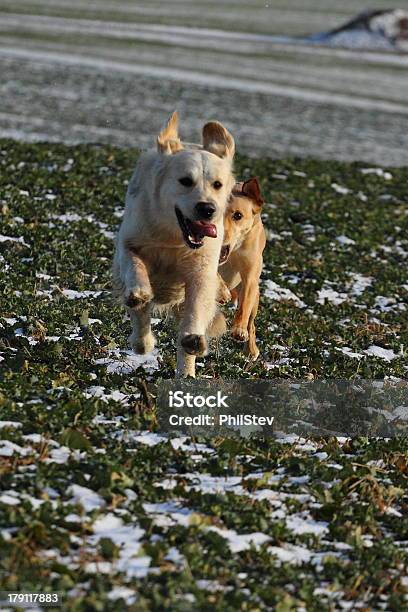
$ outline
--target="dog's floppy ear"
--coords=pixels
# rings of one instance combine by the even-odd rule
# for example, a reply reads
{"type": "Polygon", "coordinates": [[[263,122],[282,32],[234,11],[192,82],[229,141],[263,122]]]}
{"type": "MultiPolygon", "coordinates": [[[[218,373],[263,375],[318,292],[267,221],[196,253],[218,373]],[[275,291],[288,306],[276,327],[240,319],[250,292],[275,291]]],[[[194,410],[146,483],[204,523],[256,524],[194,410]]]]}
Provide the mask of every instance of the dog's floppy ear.
{"type": "Polygon", "coordinates": [[[178,114],[175,110],[170,117],[165,127],[159,134],[157,138],[157,143],[158,151],[164,154],[172,154],[178,151],[183,149],[182,144],[178,135],[178,114]]]}
{"type": "Polygon", "coordinates": [[[254,213],[259,213],[261,209],[264,202],[261,192],[260,186],[257,177],[253,177],[243,183],[242,187],[242,191],[243,195],[244,195],[252,200],[254,213]]]}
{"type": "Polygon", "coordinates": [[[232,160],[235,152],[235,143],[233,137],[221,123],[217,122],[209,122],[203,126],[202,136],[203,148],[208,151],[218,156],[218,157],[232,160]]]}

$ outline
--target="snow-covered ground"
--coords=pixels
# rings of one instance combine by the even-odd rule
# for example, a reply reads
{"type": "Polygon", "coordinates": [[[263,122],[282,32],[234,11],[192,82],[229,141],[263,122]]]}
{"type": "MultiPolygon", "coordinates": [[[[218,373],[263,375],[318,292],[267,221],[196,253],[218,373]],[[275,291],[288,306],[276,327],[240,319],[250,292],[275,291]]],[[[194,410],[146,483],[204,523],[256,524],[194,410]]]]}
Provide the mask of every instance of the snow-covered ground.
{"type": "MultiPolygon", "coordinates": [[[[365,7],[363,2],[326,2],[324,8],[315,0],[306,0],[300,9],[295,2],[272,1],[268,3],[232,0],[209,7],[203,2],[186,3],[180,1],[118,4],[106,1],[85,5],[77,1],[23,0],[17,4],[0,0],[0,60],[2,64],[0,135],[25,140],[47,140],[71,142],[98,141],[126,146],[147,147],[153,142],[153,136],[169,111],[177,107],[182,114],[186,139],[196,139],[198,126],[203,119],[216,118],[226,122],[239,140],[241,150],[250,154],[275,156],[296,155],[343,159],[360,159],[385,165],[405,165],[408,161],[407,135],[401,127],[408,113],[407,56],[379,45],[377,51],[352,49],[308,44],[299,39],[314,33],[328,31],[344,23],[365,7]]],[[[371,3],[372,8],[380,8],[377,1],[371,3]]]]}

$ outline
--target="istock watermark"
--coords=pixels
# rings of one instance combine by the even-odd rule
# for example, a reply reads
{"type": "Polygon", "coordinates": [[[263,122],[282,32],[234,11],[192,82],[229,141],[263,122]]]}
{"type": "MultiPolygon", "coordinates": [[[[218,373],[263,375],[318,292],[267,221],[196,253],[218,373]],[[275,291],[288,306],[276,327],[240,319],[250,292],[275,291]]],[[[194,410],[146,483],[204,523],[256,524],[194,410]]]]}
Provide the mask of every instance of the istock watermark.
{"type": "Polygon", "coordinates": [[[226,402],[227,396],[222,394],[219,390],[216,394],[207,396],[203,395],[195,395],[189,392],[185,393],[182,389],[177,391],[169,391],[168,399],[169,403],[169,407],[174,408],[192,407],[201,408],[205,406],[212,408],[222,408],[220,407],[228,408],[228,404],[226,402]]]}
{"type": "Polygon", "coordinates": [[[340,380],[294,381],[278,379],[253,381],[245,380],[226,381],[218,380],[161,380],[158,385],[157,410],[159,429],[170,433],[209,436],[272,436],[281,433],[312,436],[333,435],[351,437],[355,436],[392,437],[408,435],[408,381],[372,380],[340,380]]]}

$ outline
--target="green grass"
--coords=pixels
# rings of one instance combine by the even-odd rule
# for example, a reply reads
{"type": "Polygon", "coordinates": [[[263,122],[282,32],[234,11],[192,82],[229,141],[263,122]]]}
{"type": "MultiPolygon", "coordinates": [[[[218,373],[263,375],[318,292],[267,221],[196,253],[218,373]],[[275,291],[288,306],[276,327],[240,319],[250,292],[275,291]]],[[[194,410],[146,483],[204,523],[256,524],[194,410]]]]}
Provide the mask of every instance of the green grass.
{"type": "MultiPolygon", "coordinates": [[[[175,375],[175,332],[169,323],[157,320],[158,368],[151,370],[141,364],[129,375],[116,369],[126,347],[129,324],[109,294],[112,241],[109,235],[118,225],[126,188],[138,152],[95,146],[31,145],[0,141],[0,235],[20,239],[1,241],[0,422],[0,590],[63,591],[66,610],[237,610],[341,610],[341,601],[376,609],[401,610],[407,605],[404,566],[407,562],[407,440],[317,440],[294,443],[272,440],[169,440],[155,432],[154,403],[144,384],[175,375]],[[250,536],[242,551],[230,550],[228,536],[259,533],[264,537],[250,536]],[[102,292],[80,299],[67,299],[66,290],[102,292]],[[84,502],[84,490],[72,488],[74,484],[94,493],[89,506],[84,502]],[[128,601],[112,599],[112,588],[126,586],[130,592],[113,591],[128,601]]],[[[267,199],[264,218],[269,237],[262,283],[264,295],[257,324],[261,357],[255,365],[246,361],[236,344],[227,336],[199,367],[198,374],[227,378],[294,378],[407,377],[407,196],[408,169],[391,169],[391,179],[361,172],[362,165],[305,160],[253,160],[238,158],[237,176],[257,174],[267,199]],[[306,306],[265,297],[268,280],[292,291],[306,306]],[[337,292],[340,303],[317,303],[318,292],[329,288],[337,292]],[[352,293],[356,273],[372,279],[360,296],[352,293]],[[369,354],[372,345],[389,351],[390,361],[369,354]],[[333,183],[350,190],[346,195],[336,193],[333,183]],[[355,242],[341,245],[337,237],[346,236],[355,242]],[[345,348],[361,357],[346,356],[345,348]]]]}

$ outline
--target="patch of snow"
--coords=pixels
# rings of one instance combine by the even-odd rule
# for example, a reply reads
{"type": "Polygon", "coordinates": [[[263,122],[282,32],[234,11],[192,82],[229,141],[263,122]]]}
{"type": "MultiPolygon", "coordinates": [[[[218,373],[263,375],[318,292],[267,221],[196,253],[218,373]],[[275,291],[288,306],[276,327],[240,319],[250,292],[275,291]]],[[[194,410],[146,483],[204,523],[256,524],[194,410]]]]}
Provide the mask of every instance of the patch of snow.
{"type": "Polygon", "coordinates": [[[290,301],[294,303],[297,307],[301,308],[305,308],[307,305],[294,294],[290,289],[280,286],[272,280],[267,280],[265,284],[266,288],[264,294],[267,298],[278,301],[290,301]]]}
{"type": "Polygon", "coordinates": [[[52,449],[48,457],[43,461],[46,463],[50,463],[65,464],[71,456],[72,450],[65,446],[59,447],[61,448],[52,449]]]}
{"type": "Polygon", "coordinates": [[[85,564],[84,568],[85,572],[95,574],[111,574],[112,570],[112,563],[105,561],[99,561],[95,562],[89,562],[85,564]]]}
{"type": "Polygon", "coordinates": [[[402,405],[395,408],[392,413],[394,418],[399,419],[408,420],[408,406],[402,406],[402,405]]]}
{"type": "Polygon", "coordinates": [[[114,240],[116,234],[112,231],[104,229],[100,229],[100,233],[105,237],[110,240],[114,240]]]}
{"type": "Polygon", "coordinates": [[[385,514],[398,517],[399,518],[403,518],[403,514],[395,508],[391,507],[386,508],[385,513],[385,514]]]}
{"type": "Polygon", "coordinates": [[[379,295],[381,296],[376,296],[374,304],[374,310],[385,313],[389,312],[393,312],[397,310],[405,311],[405,306],[402,302],[398,303],[396,297],[388,297],[379,295]]]}
{"type": "Polygon", "coordinates": [[[198,490],[205,494],[209,494],[224,493],[229,491],[237,493],[237,488],[241,483],[243,479],[239,476],[214,476],[198,473],[184,475],[190,482],[186,489],[189,490],[198,490]]]}
{"type": "Polygon", "coordinates": [[[348,295],[345,293],[341,293],[334,290],[330,288],[323,288],[318,291],[317,303],[324,305],[326,301],[336,305],[338,305],[344,302],[348,299],[348,295]]]}
{"type": "Polygon", "coordinates": [[[325,460],[329,457],[328,456],[327,452],[323,452],[325,451],[321,452],[316,452],[313,454],[313,458],[316,458],[320,460],[325,460]]]}
{"type": "Polygon", "coordinates": [[[335,351],[336,350],[342,353],[348,357],[353,358],[360,359],[365,357],[362,353],[353,352],[353,350],[349,347],[335,347],[335,351]]]}
{"type": "Polygon", "coordinates": [[[392,349],[386,349],[382,347],[374,345],[371,345],[369,348],[363,351],[366,355],[380,358],[388,362],[392,361],[393,359],[397,358],[397,356],[392,349]]]}
{"type": "Polygon", "coordinates": [[[0,429],[5,428],[12,428],[17,429],[22,427],[22,423],[21,422],[11,421],[0,421],[0,429]]]}
{"type": "Polygon", "coordinates": [[[305,224],[301,225],[302,232],[304,232],[305,236],[309,241],[313,242],[316,240],[315,231],[315,227],[311,224],[305,224]]]}
{"type": "Polygon", "coordinates": [[[311,518],[304,518],[298,515],[292,515],[286,518],[286,524],[288,529],[294,533],[298,535],[309,533],[320,536],[328,532],[328,523],[323,521],[316,521],[311,518]]]}
{"type": "Polygon", "coordinates": [[[29,245],[25,242],[23,237],[13,237],[2,235],[0,235],[0,243],[7,242],[14,242],[22,244],[27,247],[31,246],[29,245]]]}
{"type": "Polygon", "coordinates": [[[123,599],[127,605],[131,605],[135,603],[137,594],[135,590],[124,586],[114,586],[110,591],[107,597],[110,601],[115,601],[119,599],[123,599]]]}
{"type": "Polygon", "coordinates": [[[53,290],[51,289],[47,290],[43,290],[37,289],[35,293],[36,296],[43,296],[49,299],[52,299],[53,290]]]}
{"type": "Polygon", "coordinates": [[[8,542],[11,541],[12,537],[13,537],[14,529],[0,529],[0,534],[4,540],[4,541],[8,542]]]}
{"type": "Polygon", "coordinates": [[[161,527],[169,527],[177,524],[182,526],[187,527],[191,524],[191,520],[194,513],[192,510],[184,507],[176,501],[172,500],[172,501],[160,503],[144,503],[143,507],[146,513],[154,518],[157,525],[161,527]]]}
{"type": "Polygon", "coordinates": [[[277,367],[287,366],[296,361],[295,359],[286,357],[282,357],[282,358],[273,362],[266,362],[265,365],[266,369],[269,370],[273,369],[277,367]]]}
{"type": "Polygon", "coordinates": [[[230,548],[231,552],[236,553],[250,549],[253,545],[256,549],[271,539],[270,536],[260,532],[255,532],[247,534],[239,534],[233,530],[229,530],[221,529],[212,525],[208,530],[216,533],[225,539],[226,539],[230,548]]]}
{"type": "Polygon", "coordinates": [[[268,241],[273,240],[281,241],[282,240],[282,236],[279,234],[267,228],[266,229],[266,237],[268,241]]]}
{"type": "Polygon", "coordinates": [[[347,188],[336,183],[332,183],[331,186],[333,189],[333,190],[342,195],[346,195],[350,193],[351,191],[351,190],[347,188]]]}
{"type": "Polygon", "coordinates": [[[10,494],[6,492],[1,495],[0,496],[0,503],[2,503],[6,505],[18,505],[22,502],[21,501],[18,496],[13,492],[9,492],[12,494],[10,494]]]}
{"type": "Polygon", "coordinates": [[[92,526],[94,534],[89,540],[92,544],[97,544],[103,538],[108,538],[119,548],[119,557],[114,562],[114,570],[125,573],[130,578],[143,578],[149,573],[151,561],[151,558],[147,556],[139,556],[141,547],[140,541],[144,534],[144,530],[137,526],[132,524],[125,524],[120,517],[115,516],[112,512],[97,519],[92,526]]]}
{"type": "Polygon", "coordinates": [[[165,560],[171,561],[173,563],[179,566],[184,566],[185,564],[185,559],[184,555],[182,555],[176,547],[171,547],[168,551],[165,557],[165,560]]]}
{"type": "Polygon", "coordinates": [[[106,418],[105,415],[101,414],[97,414],[92,420],[92,424],[93,423],[97,425],[99,424],[104,425],[110,425],[121,426],[123,422],[127,420],[127,417],[125,417],[121,415],[116,416],[112,418],[106,418]]]}
{"type": "Polygon", "coordinates": [[[175,488],[177,486],[178,482],[175,478],[166,478],[160,482],[157,482],[153,484],[155,485],[153,486],[162,488],[166,490],[171,490],[175,488]]]}
{"type": "Polygon", "coordinates": [[[11,457],[15,453],[24,456],[28,455],[33,450],[30,448],[22,447],[8,440],[0,440],[0,456],[7,457],[11,457]]]}
{"type": "Polygon", "coordinates": [[[289,275],[285,275],[285,280],[290,284],[291,284],[295,285],[299,283],[301,279],[300,277],[294,274],[287,274],[289,275]]]}
{"type": "Polygon", "coordinates": [[[341,471],[343,469],[343,465],[336,463],[327,463],[326,466],[327,467],[337,470],[341,471]]]}
{"type": "Polygon", "coordinates": [[[99,297],[102,293],[102,291],[93,291],[91,290],[79,291],[68,289],[64,289],[63,288],[62,293],[67,299],[79,299],[93,297],[99,297]]]}
{"type": "Polygon", "coordinates": [[[309,563],[312,557],[312,553],[308,549],[304,547],[287,543],[280,547],[274,546],[268,547],[268,552],[275,556],[283,563],[289,563],[295,565],[300,565],[304,563],[309,563]]]}
{"type": "Polygon", "coordinates": [[[360,296],[366,289],[372,285],[374,279],[371,277],[365,276],[361,274],[357,273],[349,273],[350,281],[348,285],[352,295],[356,296],[360,296]]]}
{"type": "Polygon", "coordinates": [[[158,359],[159,352],[155,349],[152,353],[144,355],[139,355],[130,350],[122,352],[118,350],[112,352],[110,357],[98,359],[94,363],[98,365],[105,365],[107,368],[107,373],[130,374],[135,370],[141,366],[150,373],[159,368],[158,359]]]}
{"type": "Polygon", "coordinates": [[[202,590],[214,592],[219,591],[228,591],[232,590],[233,587],[229,586],[228,587],[217,582],[216,580],[201,579],[196,581],[196,587],[202,590]]]}
{"type": "Polygon", "coordinates": [[[393,177],[391,173],[385,171],[381,168],[375,167],[371,167],[373,168],[364,168],[360,170],[362,174],[366,175],[371,174],[373,174],[379,177],[384,178],[384,180],[392,180],[393,177]]]}
{"type": "Polygon", "coordinates": [[[76,523],[80,523],[82,522],[82,518],[77,514],[73,513],[69,513],[69,514],[65,516],[64,520],[66,521],[64,522],[76,523]]]}
{"type": "Polygon", "coordinates": [[[72,503],[81,505],[86,512],[91,512],[91,511],[103,508],[105,506],[105,502],[102,497],[92,490],[86,487],[74,484],[70,486],[68,490],[68,494],[72,496],[70,502],[72,503]]]}
{"type": "Polygon", "coordinates": [[[42,434],[35,433],[31,434],[27,434],[23,436],[24,440],[30,441],[34,444],[46,444],[50,446],[57,447],[59,447],[59,443],[54,440],[41,435],[42,434]]]}
{"type": "Polygon", "coordinates": [[[155,433],[147,431],[143,432],[129,430],[127,431],[118,432],[117,438],[122,441],[129,442],[135,442],[147,445],[148,446],[154,446],[158,444],[163,442],[167,442],[168,438],[165,436],[155,433]]]}
{"type": "Polygon", "coordinates": [[[111,391],[107,394],[104,386],[94,386],[89,388],[84,391],[84,396],[87,398],[91,398],[91,397],[99,399],[105,402],[112,400],[121,403],[125,403],[129,396],[123,393],[118,390],[111,391]]]}
{"type": "Polygon", "coordinates": [[[73,222],[77,222],[82,221],[84,217],[74,212],[67,212],[69,213],[61,214],[54,214],[50,215],[50,218],[53,219],[57,220],[63,223],[73,222]]]}
{"type": "Polygon", "coordinates": [[[342,245],[346,246],[349,245],[354,245],[355,243],[356,242],[352,239],[344,235],[341,235],[336,237],[336,241],[342,245]]]}
{"type": "Polygon", "coordinates": [[[185,438],[174,438],[169,441],[175,450],[181,450],[187,452],[193,452],[205,454],[211,454],[215,453],[215,450],[205,445],[200,443],[196,443],[188,444],[184,443],[189,439],[184,437],[185,438]]]}
{"type": "Polygon", "coordinates": [[[30,345],[34,346],[39,343],[38,342],[38,341],[33,338],[32,337],[25,334],[23,328],[17,328],[19,329],[15,329],[14,332],[15,336],[20,337],[26,338],[28,341],[30,345]]]}

